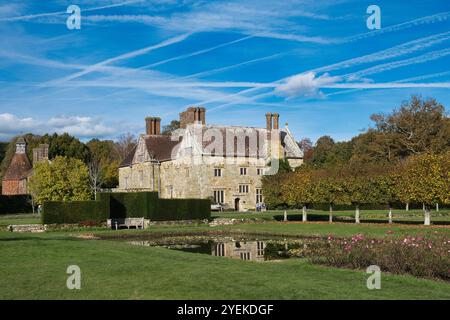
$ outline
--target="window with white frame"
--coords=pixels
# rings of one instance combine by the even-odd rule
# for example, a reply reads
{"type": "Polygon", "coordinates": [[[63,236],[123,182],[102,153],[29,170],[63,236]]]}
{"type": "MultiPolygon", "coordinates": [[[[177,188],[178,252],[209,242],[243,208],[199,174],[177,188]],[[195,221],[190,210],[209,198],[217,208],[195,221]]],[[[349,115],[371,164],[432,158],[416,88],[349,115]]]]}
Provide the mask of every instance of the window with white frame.
{"type": "Polygon", "coordinates": [[[257,168],[257,175],[262,176],[264,171],[264,169],[262,168],[257,168]]]}
{"type": "Polygon", "coordinates": [[[225,256],[225,247],[224,243],[218,243],[220,244],[216,244],[215,249],[215,256],[225,256]]]}
{"type": "Polygon", "coordinates": [[[214,201],[215,203],[219,203],[221,204],[225,202],[224,199],[224,190],[214,190],[213,193],[214,201]]]}
{"type": "Polygon", "coordinates": [[[240,175],[247,175],[247,168],[245,167],[241,167],[240,170],[240,175]]]}
{"type": "Polygon", "coordinates": [[[241,260],[250,260],[251,256],[250,252],[241,252],[240,255],[241,260]]]}
{"type": "Polygon", "coordinates": [[[249,185],[243,184],[244,185],[239,185],[239,193],[248,193],[249,191],[249,185]]]}
{"type": "Polygon", "coordinates": [[[256,204],[264,202],[263,201],[262,189],[260,188],[256,188],[256,204]]]}
{"type": "Polygon", "coordinates": [[[264,243],[260,241],[257,241],[257,255],[259,256],[263,256],[264,254],[264,243]]]}
{"type": "Polygon", "coordinates": [[[222,169],[220,168],[215,168],[214,171],[214,177],[221,177],[222,175],[222,169]]]}

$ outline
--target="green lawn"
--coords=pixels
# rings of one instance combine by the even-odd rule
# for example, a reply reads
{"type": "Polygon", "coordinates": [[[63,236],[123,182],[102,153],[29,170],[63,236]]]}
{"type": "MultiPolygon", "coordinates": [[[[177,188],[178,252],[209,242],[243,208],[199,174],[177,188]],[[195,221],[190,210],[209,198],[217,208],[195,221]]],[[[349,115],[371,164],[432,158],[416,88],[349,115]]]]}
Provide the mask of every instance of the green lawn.
{"type": "Polygon", "coordinates": [[[304,261],[295,259],[279,262],[251,262],[169,250],[162,248],[133,246],[126,243],[101,240],[77,240],[58,233],[36,234],[20,234],[0,232],[0,271],[3,276],[0,279],[0,299],[199,299],[400,299],[450,299],[450,284],[438,281],[419,279],[408,276],[382,275],[382,290],[367,290],[366,285],[367,276],[364,272],[324,267],[310,264],[304,261]],[[65,283],[67,278],[66,267],[73,264],[77,265],[81,268],[82,276],[81,290],[68,290],[65,283]]]}
{"type": "MultiPolygon", "coordinates": [[[[279,220],[283,218],[284,210],[270,210],[263,212],[257,212],[253,211],[249,212],[241,212],[237,213],[233,212],[212,212],[212,218],[233,218],[237,219],[250,218],[256,218],[264,220],[273,220],[276,218],[279,220]]],[[[410,211],[394,209],[393,212],[393,218],[394,222],[406,223],[410,221],[415,222],[423,222],[424,215],[422,210],[408,210],[410,211]]],[[[362,220],[372,221],[374,220],[388,222],[388,210],[360,210],[360,216],[362,220]]],[[[431,212],[432,222],[439,224],[440,223],[446,223],[450,224],[450,210],[446,209],[443,209],[438,212],[434,211],[431,212]]],[[[328,221],[329,211],[312,210],[308,210],[308,218],[312,221],[328,221]]],[[[333,211],[333,216],[335,219],[344,218],[348,219],[353,218],[355,214],[354,210],[333,211]]],[[[296,220],[301,220],[302,210],[286,210],[289,219],[296,220]]]]}
{"type": "Polygon", "coordinates": [[[361,233],[368,236],[379,237],[392,236],[416,235],[420,234],[424,235],[443,234],[450,235],[450,228],[446,226],[431,226],[427,227],[420,225],[403,225],[375,224],[363,223],[359,224],[349,223],[337,223],[309,222],[305,223],[297,222],[289,222],[285,223],[281,222],[268,222],[259,224],[241,224],[221,227],[221,228],[231,230],[247,232],[262,232],[278,234],[293,235],[322,235],[349,236],[361,233]]]}
{"type": "MultiPolygon", "coordinates": [[[[170,250],[163,248],[134,246],[123,242],[108,240],[83,240],[72,237],[82,233],[92,233],[104,236],[136,235],[163,232],[200,232],[212,230],[223,230],[253,234],[304,235],[324,235],[347,236],[361,233],[376,237],[392,237],[417,234],[450,234],[450,226],[430,226],[398,224],[391,225],[374,223],[368,224],[313,222],[275,222],[272,217],[280,212],[266,212],[268,221],[264,223],[249,223],[230,226],[210,227],[206,225],[151,226],[148,230],[129,230],[113,231],[105,229],[82,229],[66,231],[57,231],[35,234],[13,233],[0,231],[0,273],[0,299],[213,299],[450,299],[450,283],[404,276],[382,274],[382,290],[367,290],[366,285],[367,275],[362,271],[347,270],[315,265],[295,258],[279,262],[250,262],[170,250]],[[67,290],[65,283],[67,278],[66,267],[72,264],[80,266],[82,274],[82,290],[67,290]]],[[[38,219],[30,215],[0,217],[0,226],[18,223],[39,223],[38,219]]]]}
{"type": "Polygon", "coordinates": [[[38,215],[36,214],[12,214],[10,215],[0,215],[0,229],[1,229],[9,225],[20,224],[35,224],[40,223],[40,219],[38,215]]]}

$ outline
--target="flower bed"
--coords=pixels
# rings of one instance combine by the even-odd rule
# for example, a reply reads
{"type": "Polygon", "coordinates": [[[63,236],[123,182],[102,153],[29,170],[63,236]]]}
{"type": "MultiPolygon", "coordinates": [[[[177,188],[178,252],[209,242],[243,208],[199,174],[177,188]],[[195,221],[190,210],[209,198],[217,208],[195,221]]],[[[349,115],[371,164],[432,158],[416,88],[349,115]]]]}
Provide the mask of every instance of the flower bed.
{"type": "Polygon", "coordinates": [[[375,239],[367,238],[359,234],[349,238],[334,238],[330,236],[326,239],[316,238],[284,242],[270,242],[266,248],[266,259],[297,257],[305,258],[314,263],[338,267],[357,269],[364,269],[371,265],[377,265],[384,271],[397,274],[410,274],[417,277],[436,278],[450,281],[450,240],[445,237],[436,237],[430,238],[410,236],[398,239],[375,239]]]}

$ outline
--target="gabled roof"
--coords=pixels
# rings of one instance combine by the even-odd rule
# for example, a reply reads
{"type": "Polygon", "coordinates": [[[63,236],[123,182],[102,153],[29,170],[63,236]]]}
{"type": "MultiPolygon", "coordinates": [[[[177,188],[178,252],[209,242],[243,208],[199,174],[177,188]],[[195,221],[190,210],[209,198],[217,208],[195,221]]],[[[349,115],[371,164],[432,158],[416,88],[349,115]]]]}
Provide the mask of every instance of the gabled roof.
{"type": "MultiPolygon", "coordinates": [[[[266,158],[268,149],[269,141],[267,134],[267,129],[263,128],[232,126],[223,126],[208,125],[199,127],[189,126],[185,129],[178,129],[177,135],[181,137],[179,141],[173,141],[171,136],[167,135],[141,135],[137,145],[127,156],[123,161],[119,167],[123,167],[133,165],[134,161],[164,161],[171,160],[176,153],[183,143],[183,148],[192,147],[196,150],[194,154],[210,155],[213,151],[215,156],[236,157],[253,157],[266,158]],[[204,135],[207,130],[215,130],[210,133],[215,137],[217,134],[222,140],[220,150],[214,150],[214,139],[208,140],[208,135],[204,135]],[[142,147],[144,142],[147,153],[143,159],[139,160],[135,160],[135,156],[139,145],[142,147]],[[242,140],[246,135],[252,137],[256,140],[243,142],[246,148],[240,148],[236,147],[237,141],[235,137],[242,140]],[[204,138],[200,144],[200,137],[204,138]],[[195,139],[197,133],[199,140],[195,139]],[[202,131],[196,132],[197,128],[202,131]],[[234,141],[226,141],[232,139],[234,141]]],[[[303,155],[295,140],[288,129],[280,129],[280,137],[286,158],[302,158],[303,155]]]]}
{"type": "MultiPolygon", "coordinates": [[[[215,150],[215,156],[221,155],[228,157],[238,156],[239,157],[257,157],[264,158],[269,157],[268,153],[270,145],[270,136],[267,129],[263,128],[236,126],[227,126],[207,125],[201,127],[203,137],[201,151],[199,142],[197,145],[200,153],[206,155],[210,154],[214,146],[214,139],[208,140],[208,135],[204,135],[206,130],[215,130],[210,134],[214,136],[218,135],[222,141],[223,147],[219,150],[215,150]],[[238,139],[242,145],[237,147],[238,139]],[[249,140],[244,140],[247,135],[249,140]],[[232,139],[235,141],[227,141],[232,139]]],[[[284,150],[284,154],[286,158],[303,158],[303,154],[288,128],[279,129],[280,135],[280,142],[284,150]]],[[[192,126],[185,129],[190,131],[190,137],[194,137],[196,128],[192,126]]]]}
{"type": "Polygon", "coordinates": [[[27,177],[29,173],[32,168],[31,164],[28,158],[27,154],[18,154],[16,153],[13,157],[9,166],[4,175],[3,180],[21,180],[27,178],[27,177]]]}
{"type": "Polygon", "coordinates": [[[151,158],[159,161],[172,160],[172,152],[175,147],[179,144],[179,141],[172,141],[172,137],[168,135],[150,135],[148,136],[144,136],[145,143],[148,151],[151,158]]]}
{"type": "MultiPolygon", "coordinates": [[[[171,160],[172,156],[172,150],[180,143],[177,141],[172,141],[171,136],[165,135],[142,135],[139,139],[143,139],[148,153],[152,161],[153,160],[160,161],[164,161],[171,160]]],[[[120,167],[123,167],[132,165],[137,149],[136,145],[132,150],[122,162],[120,167]]]]}

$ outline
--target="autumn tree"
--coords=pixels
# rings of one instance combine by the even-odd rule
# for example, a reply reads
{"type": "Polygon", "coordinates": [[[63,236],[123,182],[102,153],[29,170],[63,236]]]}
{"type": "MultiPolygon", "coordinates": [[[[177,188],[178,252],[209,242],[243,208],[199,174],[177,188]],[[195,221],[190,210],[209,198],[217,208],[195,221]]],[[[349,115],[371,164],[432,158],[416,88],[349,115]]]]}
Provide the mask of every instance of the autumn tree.
{"type": "Polygon", "coordinates": [[[450,177],[450,152],[441,155],[429,154],[424,154],[408,158],[406,166],[407,173],[409,177],[411,199],[416,202],[424,204],[424,225],[430,225],[431,219],[430,206],[439,203],[448,203],[450,191],[449,183],[450,177]]]}
{"type": "Polygon", "coordinates": [[[445,113],[445,109],[443,105],[439,103],[434,99],[424,99],[419,96],[413,96],[410,100],[402,103],[400,107],[389,114],[374,114],[371,118],[375,123],[377,131],[390,136],[389,143],[398,147],[397,156],[402,157],[429,152],[439,153],[450,148],[449,129],[449,120],[445,113]]]}
{"type": "Polygon", "coordinates": [[[87,166],[79,159],[57,156],[50,162],[42,162],[34,165],[34,172],[28,184],[30,190],[37,203],[41,204],[45,201],[60,201],[83,200],[91,200],[91,191],[89,187],[89,174],[87,166]]]}
{"type": "Polygon", "coordinates": [[[286,181],[282,184],[281,189],[281,195],[284,200],[289,206],[294,207],[302,207],[302,221],[307,221],[307,207],[309,204],[314,202],[313,194],[311,170],[305,167],[300,167],[293,173],[288,175],[286,181]]]}
{"type": "Polygon", "coordinates": [[[120,162],[124,160],[127,156],[135,147],[137,143],[137,140],[135,136],[130,133],[128,133],[119,136],[116,143],[115,142],[115,146],[119,159],[120,162]]]}
{"type": "Polygon", "coordinates": [[[374,178],[374,187],[377,192],[374,199],[376,202],[374,203],[384,204],[388,205],[389,210],[388,213],[388,222],[391,223],[393,222],[392,212],[393,210],[393,204],[399,200],[398,195],[398,191],[397,186],[399,179],[399,177],[395,170],[388,168],[384,168],[385,171],[377,174],[374,178]]]}
{"type": "Polygon", "coordinates": [[[86,144],[90,150],[91,156],[88,166],[90,168],[91,186],[98,185],[98,188],[113,188],[117,186],[118,182],[118,178],[119,154],[114,142],[110,140],[106,140],[92,139],[86,144]]]}
{"type": "Polygon", "coordinates": [[[303,160],[308,163],[309,162],[311,161],[313,154],[313,150],[314,150],[312,142],[309,138],[303,138],[302,140],[298,142],[298,145],[299,147],[303,153],[303,160]]]}
{"type": "Polygon", "coordinates": [[[281,188],[284,184],[286,180],[289,173],[285,172],[278,172],[277,174],[271,175],[263,176],[262,181],[262,186],[264,197],[264,201],[267,206],[271,209],[281,208],[285,208],[289,205],[284,200],[283,193],[281,188]]]}
{"type": "Polygon", "coordinates": [[[348,190],[346,190],[346,186],[343,177],[338,174],[336,174],[337,170],[324,169],[320,170],[316,170],[313,174],[313,191],[312,195],[315,203],[324,204],[329,204],[329,222],[331,223],[333,220],[333,205],[346,205],[351,204],[350,201],[348,190]]]}
{"type": "Polygon", "coordinates": [[[363,166],[357,167],[346,167],[342,172],[342,176],[345,178],[344,183],[346,190],[348,190],[348,194],[350,201],[355,207],[355,222],[360,224],[360,205],[365,204],[378,203],[380,198],[381,192],[377,183],[377,174],[373,167],[369,166],[363,166]]]}

